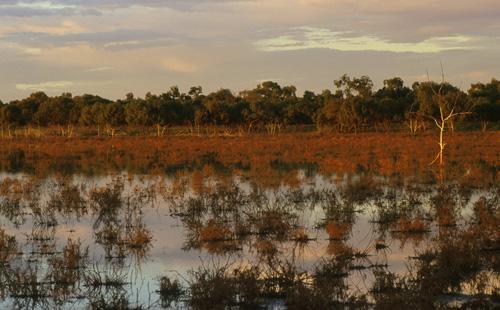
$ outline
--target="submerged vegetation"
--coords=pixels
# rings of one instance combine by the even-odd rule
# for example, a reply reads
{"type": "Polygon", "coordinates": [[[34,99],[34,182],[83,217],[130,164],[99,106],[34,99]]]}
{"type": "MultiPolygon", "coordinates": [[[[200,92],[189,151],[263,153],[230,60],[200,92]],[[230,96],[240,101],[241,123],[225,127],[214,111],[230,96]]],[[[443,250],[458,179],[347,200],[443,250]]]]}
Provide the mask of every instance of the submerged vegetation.
{"type": "MultiPolygon", "coordinates": [[[[55,170],[48,174],[8,174],[0,179],[0,306],[23,308],[69,307],[103,309],[189,308],[196,309],[251,309],[272,307],[294,309],[392,309],[410,306],[415,309],[498,308],[500,301],[500,280],[498,254],[500,248],[498,171],[496,159],[487,153],[480,161],[467,153],[456,157],[446,166],[443,175],[417,160],[405,159],[405,152],[398,152],[385,164],[385,155],[374,147],[366,156],[366,161],[358,161],[337,170],[330,167],[341,167],[343,150],[339,145],[335,162],[282,157],[279,163],[270,157],[237,165],[216,153],[205,154],[186,165],[160,170],[152,165],[146,174],[122,173],[105,176],[82,176],[55,170]]],[[[32,160],[30,155],[24,159],[35,171],[41,171],[32,160]]]]}

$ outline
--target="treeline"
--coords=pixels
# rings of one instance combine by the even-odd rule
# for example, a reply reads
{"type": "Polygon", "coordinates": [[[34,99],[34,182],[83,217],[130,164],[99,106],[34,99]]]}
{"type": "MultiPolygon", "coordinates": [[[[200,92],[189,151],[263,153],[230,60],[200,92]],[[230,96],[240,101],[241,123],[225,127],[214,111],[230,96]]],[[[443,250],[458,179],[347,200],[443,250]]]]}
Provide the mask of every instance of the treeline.
{"type": "Polygon", "coordinates": [[[364,129],[387,130],[398,124],[398,128],[404,126],[413,132],[424,130],[428,124],[433,123],[432,117],[439,117],[439,106],[435,101],[444,97],[446,109],[458,112],[472,112],[462,116],[458,121],[479,123],[484,131],[489,124],[500,122],[500,81],[493,79],[487,84],[480,83],[474,84],[465,92],[448,83],[424,82],[416,82],[410,87],[405,86],[403,80],[397,77],[385,80],[382,88],[374,91],[372,79],[365,76],[354,78],[345,75],[334,81],[334,89],[316,93],[307,90],[299,97],[295,86],[282,86],[274,82],[264,82],[253,89],[243,91],[236,95],[230,89],[221,89],[206,95],[202,91],[202,87],[192,87],[187,93],[183,93],[175,86],[165,93],[158,95],[147,93],[143,99],[128,93],[125,98],[114,101],[94,95],[73,96],[69,93],[51,97],[42,92],[37,92],[22,100],[16,100],[5,104],[0,101],[0,123],[2,127],[10,129],[22,126],[95,126],[101,128],[115,128],[121,126],[156,126],[160,128],[167,126],[201,126],[212,125],[244,128],[249,131],[256,130],[266,130],[273,133],[289,125],[304,125],[329,126],[341,132],[353,132],[364,129]],[[443,96],[437,96],[438,89],[443,96]]]}

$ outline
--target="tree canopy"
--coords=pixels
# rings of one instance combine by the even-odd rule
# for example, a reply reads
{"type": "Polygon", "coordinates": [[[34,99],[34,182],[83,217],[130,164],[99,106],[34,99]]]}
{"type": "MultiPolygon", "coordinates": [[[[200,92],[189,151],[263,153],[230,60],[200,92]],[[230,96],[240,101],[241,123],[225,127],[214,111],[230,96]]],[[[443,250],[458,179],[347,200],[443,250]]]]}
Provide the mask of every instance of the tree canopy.
{"type": "Polygon", "coordinates": [[[332,126],[341,131],[355,131],[361,128],[385,128],[391,124],[404,122],[416,115],[425,115],[434,116],[438,114],[435,90],[440,89],[445,96],[448,108],[456,111],[467,110],[473,112],[467,120],[479,122],[483,124],[500,121],[500,81],[492,79],[490,83],[474,83],[466,93],[449,83],[425,82],[416,82],[409,88],[400,77],[396,77],[385,80],[382,88],[375,90],[372,80],[368,76],[354,77],[344,75],[333,82],[332,89],[317,93],[307,90],[299,97],[295,85],[281,86],[277,82],[267,81],[259,84],[253,89],[241,91],[238,95],[228,89],[221,89],[205,95],[200,86],[191,87],[187,93],[182,93],[175,85],[163,94],[147,93],[142,99],[129,92],[123,99],[111,100],[96,95],[86,94],[77,97],[67,93],[52,97],[42,92],[35,92],[26,98],[5,103],[0,102],[0,125],[5,126],[24,126],[28,125],[47,126],[53,125],[110,126],[164,126],[185,125],[266,126],[267,124],[332,126]]]}

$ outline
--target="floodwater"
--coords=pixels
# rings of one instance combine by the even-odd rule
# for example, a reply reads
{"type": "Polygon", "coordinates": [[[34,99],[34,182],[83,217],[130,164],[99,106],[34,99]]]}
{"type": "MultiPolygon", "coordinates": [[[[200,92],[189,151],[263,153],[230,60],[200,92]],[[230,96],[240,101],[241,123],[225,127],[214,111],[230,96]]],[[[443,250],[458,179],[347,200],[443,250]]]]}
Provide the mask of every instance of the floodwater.
{"type": "Polygon", "coordinates": [[[443,179],[439,176],[382,176],[372,171],[359,171],[342,175],[328,174],[299,168],[263,177],[238,170],[217,171],[213,166],[194,171],[180,171],[165,175],[130,175],[126,173],[103,176],[65,175],[36,176],[20,173],[4,173],[0,175],[0,308],[71,309],[153,309],[169,308],[218,309],[308,309],[332,308],[361,309],[395,309],[410,304],[419,309],[455,307],[495,308],[499,306],[500,279],[499,274],[499,189],[495,173],[481,179],[443,179]]]}

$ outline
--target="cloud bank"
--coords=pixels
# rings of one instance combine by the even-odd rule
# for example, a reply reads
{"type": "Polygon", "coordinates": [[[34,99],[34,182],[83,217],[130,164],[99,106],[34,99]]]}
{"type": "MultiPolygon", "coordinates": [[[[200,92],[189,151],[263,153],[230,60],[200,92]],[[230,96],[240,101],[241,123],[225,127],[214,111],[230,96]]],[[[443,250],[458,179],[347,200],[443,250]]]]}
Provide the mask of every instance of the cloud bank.
{"type": "Polygon", "coordinates": [[[410,83],[444,64],[449,80],[466,88],[469,83],[500,76],[500,18],[500,2],[496,0],[478,0],[474,2],[462,0],[369,0],[365,1],[343,0],[58,0],[5,0],[0,2],[0,58],[0,100],[8,100],[23,96],[36,89],[44,89],[54,92],[70,89],[76,92],[92,92],[115,98],[131,91],[141,94],[151,91],[162,91],[175,84],[185,88],[194,85],[203,85],[206,91],[227,87],[237,90],[252,87],[264,77],[279,77],[281,84],[295,84],[299,90],[331,88],[332,81],[345,73],[352,75],[369,75],[379,84],[386,78],[399,75],[410,83]]]}

